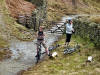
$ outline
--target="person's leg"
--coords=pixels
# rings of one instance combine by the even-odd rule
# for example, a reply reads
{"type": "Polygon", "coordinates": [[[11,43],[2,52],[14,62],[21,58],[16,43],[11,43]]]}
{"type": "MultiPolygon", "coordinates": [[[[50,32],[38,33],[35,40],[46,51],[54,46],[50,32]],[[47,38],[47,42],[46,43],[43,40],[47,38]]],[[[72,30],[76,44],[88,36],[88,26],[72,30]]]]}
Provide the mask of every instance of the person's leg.
{"type": "Polygon", "coordinates": [[[69,42],[67,42],[67,48],[69,46],[69,42]]]}
{"type": "Polygon", "coordinates": [[[71,35],[73,34],[69,34],[69,43],[71,39],[71,35]]]}
{"type": "Polygon", "coordinates": [[[68,46],[69,43],[68,40],[69,37],[67,33],[66,34],[66,45],[68,46]]]}
{"type": "Polygon", "coordinates": [[[67,41],[67,47],[68,47],[70,42],[71,36],[71,34],[67,34],[67,38],[66,43],[67,41]]]}
{"type": "Polygon", "coordinates": [[[45,43],[44,42],[43,40],[42,43],[42,44],[45,49],[45,50],[47,54],[48,56],[49,54],[49,52],[47,47],[45,43]]]}
{"type": "Polygon", "coordinates": [[[37,40],[37,53],[38,53],[40,42],[41,41],[37,40]]]}
{"type": "Polygon", "coordinates": [[[68,47],[71,39],[71,34],[68,34],[68,47]]]}
{"type": "Polygon", "coordinates": [[[65,46],[67,42],[67,33],[66,35],[65,46]]]}

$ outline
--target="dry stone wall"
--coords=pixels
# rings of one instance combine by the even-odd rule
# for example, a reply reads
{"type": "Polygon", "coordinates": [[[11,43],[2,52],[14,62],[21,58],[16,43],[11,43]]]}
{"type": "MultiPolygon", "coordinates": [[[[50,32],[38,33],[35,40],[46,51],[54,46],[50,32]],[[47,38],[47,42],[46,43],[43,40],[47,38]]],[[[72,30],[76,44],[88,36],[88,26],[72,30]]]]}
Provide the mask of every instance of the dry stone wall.
{"type": "Polygon", "coordinates": [[[74,20],[74,21],[75,35],[79,35],[81,38],[88,39],[96,45],[94,46],[100,46],[100,27],[99,29],[100,24],[98,24],[91,22],[82,21],[78,20],[74,20]]]}
{"type": "MultiPolygon", "coordinates": [[[[43,4],[41,5],[41,2],[40,3],[41,6],[40,6],[37,5],[37,8],[33,11],[31,15],[27,15],[29,14],[25,15],[26,14],[19,16],[18,22],[26,26],[27,28],[31,28],[35,30],[36,32],[41,24],[42,26],[42,23],[46,20],[47,8],[47,1],[46,0],[42,0],[42,2],[43,4]]],[[[30,2],[34,3],[34,0],[30,0],[30,2]]],[[[39,3],[39,2],[38,1],[38,3],[39,3]]],[[[35,4],[36,4],[36,3],[35,2],[35,4]]]]}

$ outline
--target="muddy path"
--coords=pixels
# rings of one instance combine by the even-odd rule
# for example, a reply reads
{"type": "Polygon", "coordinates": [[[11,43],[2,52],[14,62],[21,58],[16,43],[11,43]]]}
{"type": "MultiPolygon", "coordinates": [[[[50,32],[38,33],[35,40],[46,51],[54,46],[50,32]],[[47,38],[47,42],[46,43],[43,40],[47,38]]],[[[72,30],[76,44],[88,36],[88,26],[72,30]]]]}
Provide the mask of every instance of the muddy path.
{"type": "MultiPolygon", "coordinates": [[[[35,60],[36,51],[36,47],[35,42],[36,40],[31,41],[33,42],[23,42],[16,40],[17,41],[12,41],[10,49],[12,52],[13,53],[11,58],[3,61],[0,63],[0,72],[1,74],[0,75],[16,75],[16,73],[22,70],[26,70],[27,68],[33,66],[31,65],[35,65],[36,59],[35,60]]],[[[46,39],[45,40],[49,41],[45,43],[49,46],[53,44],[52,43],[56,40],[57,40],[57,36],[53,34],[51,35],[46,34],[46,39]]],[[[45,48],[41,49],[44,50],[44,49],[45,48]]]]}
{"type": "MultiPolygon", "coordinates": [[[[10,50],[12,51],[12,55],[10,59],[7,59],[0,62],[0,75],[16,75],[19,71],[23,70],[27,70],[29,67],[34,66],[36,61],[35,57],[36,53],[36,43],[35,45],[36,40],[36,39],[30,42],[27,42],[23,41],[25,42],[17,40],[12,40],[10,46],[10,50]]],[[[47,47],[49,47],[57,40],[60,35],[55,33],[51,33],[51,34],[46,31],[45,30],[46,37],[45,35],[45,39],[47,47]]],[[[61,23],[62,21],[65,22],[66,17],[63,17],[61,23]]],[[[44,51],[44,48],[42,47],[43,48],[42,51],[44,51]]]]}

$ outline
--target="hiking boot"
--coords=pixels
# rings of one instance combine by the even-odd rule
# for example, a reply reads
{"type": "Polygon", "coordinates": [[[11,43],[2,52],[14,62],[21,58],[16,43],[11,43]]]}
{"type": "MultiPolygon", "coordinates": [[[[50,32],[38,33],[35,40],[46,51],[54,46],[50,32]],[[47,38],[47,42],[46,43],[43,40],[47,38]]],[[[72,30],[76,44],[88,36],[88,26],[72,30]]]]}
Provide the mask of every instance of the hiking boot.
{"type": "Polygon", "coordinates": [[[49,53],[48,56],[52,56],[53,55],[49,53]]]}
{"type": "Polygon", "coordinates": [[[48,53],[50,54],[48,54],[49,58],[52,58],[52,54],[48,53]]]}
{"type": "Polygon", "coordinates": [[[34,56],[37,57],[37,56],[38,55],[34,56]]]}

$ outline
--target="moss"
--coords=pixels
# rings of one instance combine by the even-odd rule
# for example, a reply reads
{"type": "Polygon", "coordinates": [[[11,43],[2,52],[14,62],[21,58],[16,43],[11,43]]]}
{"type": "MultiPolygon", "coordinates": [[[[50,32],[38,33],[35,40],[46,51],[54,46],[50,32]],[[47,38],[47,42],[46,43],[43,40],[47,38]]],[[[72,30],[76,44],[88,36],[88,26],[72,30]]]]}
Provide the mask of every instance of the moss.
{"type": "Polygon", "coordinates": [[[8,47],[9,45],[7,40],[3,39],[3,38],[0,34],[0,48],[8,47]]]}
{"type": "Polygon", "coordinates": [[[7,50],[1,49],[0,50],[0,61],[6,58],[10,58],[12,53],[10,52],[12,51],[5,49],[7,50]]]}

